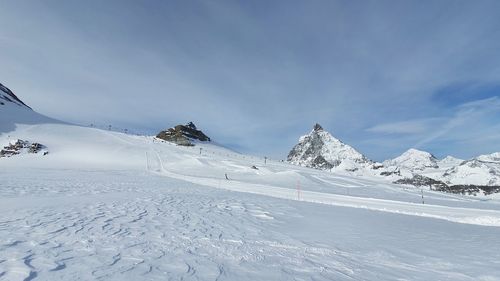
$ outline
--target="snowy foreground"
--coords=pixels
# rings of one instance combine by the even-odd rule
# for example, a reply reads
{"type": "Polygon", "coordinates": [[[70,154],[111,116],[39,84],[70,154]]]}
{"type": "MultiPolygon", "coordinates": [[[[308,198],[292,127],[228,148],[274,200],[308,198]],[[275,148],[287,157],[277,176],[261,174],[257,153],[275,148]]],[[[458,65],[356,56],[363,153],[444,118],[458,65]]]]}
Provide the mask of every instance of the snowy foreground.
{"type": "Polygon", "coordinates": [[[0,280],[333,280],[500,280],[500,199],[496,197],[469,197],[424,191],[424,205],[419,189],[405,188],[369,178],[358,178],[298,167],[243,155],[212,145],[202,145],[192,148],[177,147],[166,143],[153,142],[153,138],[134,136],[60,124],[20,126],[13,132],[0,134],[0,146],[15,138],[39,142],[49,147],[49,156],[25,155],[0,159],[0,280]]]}

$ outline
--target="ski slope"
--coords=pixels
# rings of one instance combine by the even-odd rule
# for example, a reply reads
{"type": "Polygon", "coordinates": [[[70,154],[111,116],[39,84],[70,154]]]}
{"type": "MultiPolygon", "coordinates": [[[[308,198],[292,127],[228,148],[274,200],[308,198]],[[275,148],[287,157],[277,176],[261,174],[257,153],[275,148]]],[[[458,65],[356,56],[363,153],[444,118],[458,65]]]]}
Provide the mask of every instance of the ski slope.
{"type": "Polygon", "coordinates": [[[14,138],[38,142],[47,146],[50,155],[24,155],[0,160],[0,280],[344,280],[500,280],[500,202],[498,197],[472,197],[424,191],[424,205],[420,189],[405,188],[368,177],[358,177],[309,169],[242,154],[212,144],[198,144],[194,147],[180,147],[156,140],[152,137],[136,136],[64,124],[17,124],[15,131],[0,133],[0,145],[14,138]]]}

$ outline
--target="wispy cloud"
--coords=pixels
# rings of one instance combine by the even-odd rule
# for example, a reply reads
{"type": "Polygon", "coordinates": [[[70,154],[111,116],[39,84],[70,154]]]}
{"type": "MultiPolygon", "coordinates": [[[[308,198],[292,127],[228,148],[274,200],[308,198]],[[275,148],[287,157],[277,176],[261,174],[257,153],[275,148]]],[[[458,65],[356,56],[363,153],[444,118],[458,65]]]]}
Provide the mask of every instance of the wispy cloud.
{"type": "MultiPolygon", "coordinates": [[[[465,103],[458,106],[454,115],[450,118],[441,126],[435,128],[434,132],[424,138],[414,145],[416,147],[420,147],[448,134],[455,129],[461,129],[461,137],[469,135],[469,132],[477,132],[478,129],[484,126],[489,128],[490,126],[484,119],[492,118],[497,119],[490,115],[493,113],[500,114],[500,99],[497,97],[490,97],[492,98],[483,99],[465,103]]],[[[484,137],[482,135],[475,136],[478,138],[484,137]]]]}
{"type": "Polygon", "coordinates": [[[422,134],[427,132],[433,128],[438,124],[447,119],[444,118],[425,118],[421,119],[409,120],[406,121],[387,123],[376,125],[370,128],[366,129],[366,131],[374,133],[393,134],[422,134]]]}
{"type": "MultiPolygon", "coordinates": [[[[375,159],[401,152],[402,148],[417,144],[429,146],[445,137],[440,132],[457,133],[452,129],[464,126],[465,111],[455,116],[458,109],[446,102],[452,91],[444,93],[439,103],[432,99],[437,90],[466,81],[499,83],[500,71],[500,20],[497,14],[499,1],[462,2],[450,1],[427,2],[415,1],[293,1],[285,5],[264,1],[130,1],[126,0],[50,1],[23,1],[5,0],[0,11],[0,38],[16,38],[15,44],[0,44],[1,61],[0,78],[33,107],[45,114],[66,120],[83,123],[98,122],[156,130],[180,122],[195,121],[221,143],[239,143],[249,151],[281,157],[293,146],[295,141],[316,122],[375,159]],[[389,148],[370,145],[365,141],[375,137],[389,148]]],[[[479,88],[471,88],[468,98],[479,88]]]]}

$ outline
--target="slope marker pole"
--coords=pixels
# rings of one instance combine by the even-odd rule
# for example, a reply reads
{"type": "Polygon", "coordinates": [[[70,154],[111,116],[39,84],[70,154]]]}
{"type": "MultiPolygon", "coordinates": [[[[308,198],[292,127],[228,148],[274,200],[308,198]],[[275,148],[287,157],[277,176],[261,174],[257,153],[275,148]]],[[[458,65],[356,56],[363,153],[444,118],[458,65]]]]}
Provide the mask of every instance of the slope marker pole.
{"type": "Polygon", "coordinates": [[[300,199],[301,193],[300,184],[300,180],[297,180],[297,197],[298,201],[302,200],[300,199]]]}

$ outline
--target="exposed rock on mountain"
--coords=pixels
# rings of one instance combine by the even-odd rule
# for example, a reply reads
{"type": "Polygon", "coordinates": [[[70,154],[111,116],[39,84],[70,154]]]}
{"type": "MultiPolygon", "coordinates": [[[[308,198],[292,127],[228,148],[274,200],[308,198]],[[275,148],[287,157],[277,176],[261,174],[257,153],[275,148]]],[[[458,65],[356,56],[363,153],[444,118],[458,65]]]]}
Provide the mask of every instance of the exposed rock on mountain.
{"type": "Polygon", "coordinates": [[[476,195],[482,193],[486,195],[495,193],[500,192],[500,185],[474,185],[470,184],[468,185],[460,184],[454,185],[445,183],[442,181],[436,180],[432,178],[416,174],[411,178],[407,178],[399,179],[393,183],[400,184],[410,185],[418,187],[429,187],[431,190],[445,192],[459,194],[476,195]]]}
{"type": "Polygon", "coordinates": [[[290,163],[302,166],[320,169],[330,169],[334,168],[343,170],[352,171],[356,170],[362,167],[367,167],[373,165],[374,163],[363,155],[350,146],[335,138],[329,133],[322,128],[319,124],[315,124],[312,131],[307,135],[300,137],[298,144],[294,146],[287,157],[287,161],[290,163]]]}
{"type": "Polygon", "coordinates": [[[45,146],[39,143],[31,143],[31,142],[18,139],[19,140],[12,141],[0,151],[0,158],[5,157],[9,157],[20,154],[27,153],[35,154],[43,151],[43,155],[49,154],[47,150],[45,146]]]}
{"type": "Polygon", "coordinates": [[[287,157],[287,161],[293,164],[319,169],[354,172],[361,175],[382,177],[391,182],[419,187],[428,187],[433,190],[453,193],[472,194],[482,193],[489,194],[500,191],[500,153],[484,155],[466,161],[449,156],[440,160],[428,152],[415,149],[410,149],[397,158],[384,161],[383,164],[377,163],[370,160],[350,146],[333,137],[317,123],[308,135],[302,136],[287,157]]]}
{"type": "Polygon", "coordinates": [[[198,130],[194,123],[190,122],[185,125],[178,125],[174,127],[160,132],[156,137],[160,139],[174,143],[178,145],[185,146],[193,146],[196,141],[208,142],[212,140],[207,136],[200,130],[198,130]]]}
{"type": "Polygon", "coordinates": [[[416,174],[411,178],[406,178],[400,179],[394,182],[394,183],[411,185],[419,187],[424,186],[426,186],[437,189],[446,189],[448,186],[444,183],[440,181],[424,176],[416,174]]]}
{"type": "Polygon", "coordinates": [[[499,153],[494,153],[489,155],[483,155],[463,162],[446,170],[442,176],[442,179],[446,182],[454,184],[467,185],[473,184],[476,185],[482,185],[493,186],[500,185],[500,162],[497,157],[499,153]]]}
{"type": "Polygon", "coordinates": [[[428,186],[434,190],[454,193],[471,194],[476,194],[480,192],[487,194],[497,191],[500,184],[500,153],[495,153],[487,155],[482,155],[469,160],[463,160],[448,156],[442,160],[438,160],[429,153],[416,150],[410,150],[401,156],[392,160],[385,161],[385,170],[397,168],[401,171],[398,178],[394,182],[400,184],[407,184],[415,186],[428,186]]]}

